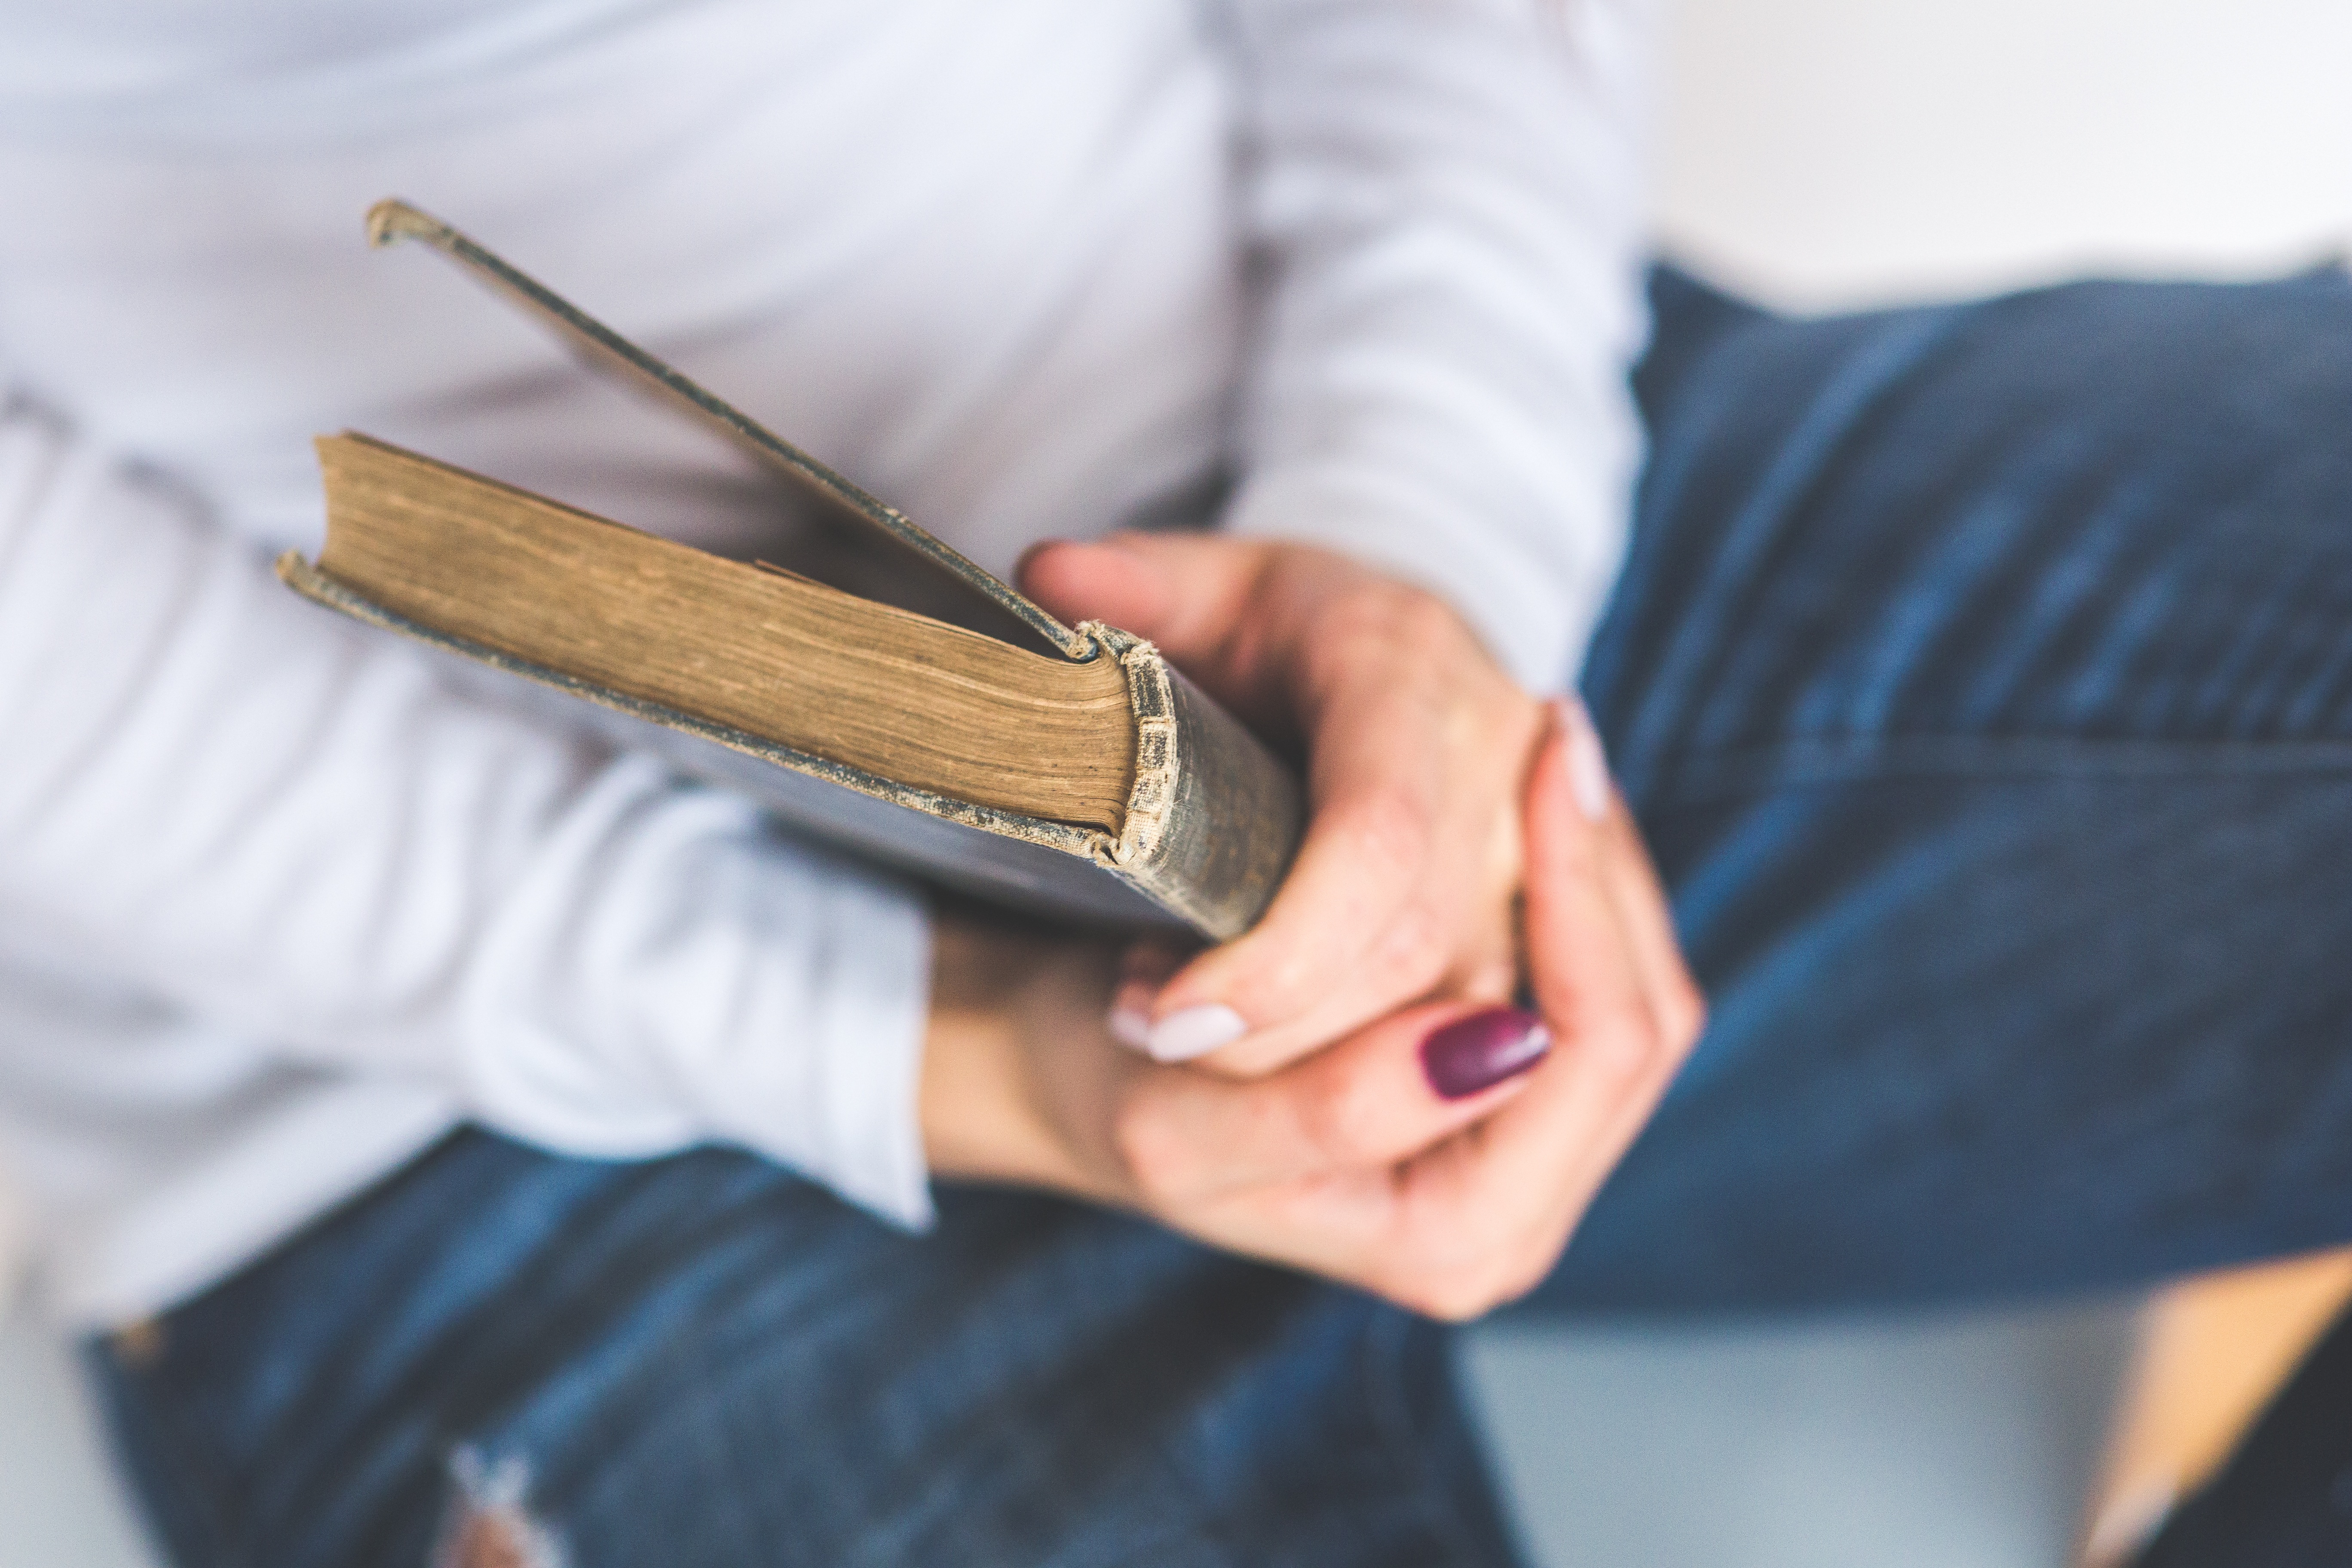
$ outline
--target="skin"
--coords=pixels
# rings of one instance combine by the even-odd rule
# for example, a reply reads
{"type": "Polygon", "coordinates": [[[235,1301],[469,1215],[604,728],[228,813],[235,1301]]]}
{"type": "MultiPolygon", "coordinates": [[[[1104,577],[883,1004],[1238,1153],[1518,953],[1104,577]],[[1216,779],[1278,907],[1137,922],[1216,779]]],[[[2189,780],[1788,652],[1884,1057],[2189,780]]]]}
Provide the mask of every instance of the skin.
{"type": "Polygon", "coordinates": [[[1268,732],[1303,740],[1314,815],[1298,863],[1265,920],[1245,938],[1181,962],[948,913],[939,919],[920,1113],[931,1167],[941,1175],[1040,1187],[1147,1215],[1214,1246],[1328,1275],[1436,1317],[1465,1320],[1524,1293],[1541,1279],[1697,1037],[1705,1015],[1638,831],[1612,790],[1597,821],[1576,803],[1575,751],[1594,746],[1577,710],[1518,693],[1461,623],[1434,600],[1318,550],[1231,540],[1153,538],[1047,547],[1027,563],[1027,586],[1061,615],[1096,615],[1153,638],[1198,680],[1268,732]],[[1509,995],[1523,944],[1527,975],[1555,1046],[1534,1068],[1459,1101],[1434,1093],[1419,1049],[1430,1032],[1509,995]],[[1179,1067],[1155,1063],[1110,1039],[1108,1013],[1139,995],[1158,1016],[1207,1000],[1235,1007],[1252,1030],[1212,1058],[1179,1067]]]}
{"type": "Polygon", "coordinates": [[[1211,1064],[1240,1074],[1266,1071],[1423,997],[1507,1002],[1517,974],[1513,909],[1523,857],[1517,796],[1542,721],[1540,704],[1512,681],[1449,605],[1326,550],[1209,536],[1118,535],[1100,544],[1041,546],[1023,564],[1024,587],[1058,615],[1097,617],[1147,637],[1207,691],[1265,736],[1304,755],[1309,826],[1289,876],[1259,925],[1242,938],[1189,959],[1149,947],[1128,953],[1121,1004],[1159,1018],[1211,1002],[1232,1007],[1251,1027],[1211,1064]]]}

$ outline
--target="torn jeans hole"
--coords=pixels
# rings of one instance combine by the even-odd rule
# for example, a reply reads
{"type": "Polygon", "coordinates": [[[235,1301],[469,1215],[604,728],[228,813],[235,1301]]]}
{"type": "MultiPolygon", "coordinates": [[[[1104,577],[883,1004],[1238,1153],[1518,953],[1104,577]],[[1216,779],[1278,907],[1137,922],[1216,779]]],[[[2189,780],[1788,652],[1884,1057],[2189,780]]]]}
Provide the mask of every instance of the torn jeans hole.
{"type": "Polygon", "coordinates": [[[454,1451],[449,1467],[454,1489],[451,1506],[431,1561],[433,1568],[562,1568],[563,1554],[555,1535],[527,1510],[530,1469],[519,1457],[509,1456],[493,1462],[470,1446],[454,1451]]]}

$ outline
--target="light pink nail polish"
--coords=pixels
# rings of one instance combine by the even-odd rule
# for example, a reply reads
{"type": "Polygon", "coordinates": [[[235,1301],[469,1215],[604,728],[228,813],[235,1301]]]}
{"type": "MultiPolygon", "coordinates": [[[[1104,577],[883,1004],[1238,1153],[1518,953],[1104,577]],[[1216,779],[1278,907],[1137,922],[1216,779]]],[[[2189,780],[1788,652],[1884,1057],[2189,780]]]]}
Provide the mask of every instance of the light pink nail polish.
{"type": "Polygon", "coordinates": [[[1148,1053],[1151,1026],[1149,1012],[1141,1008],[1128,1006],[1113,1007],[1108,1017],[1108,1031],[1116,1042],[1131,1049],[1148,1053]]]}
{"type": "Polygon", "coordinates": [[[1144,1047],[1156,1060],[1171,1063],[1191,1060],[1236,1040],[1247,1032],[1247,1023],[1232,1008],[1221,1004],[1205,1004],[1183,1009],[1160,1019],[1151,1026],[1144,1047]]]}
{"type": "Polygon", "coordinates": [[[1571,793],[1580,811],[1591,822],[1599,823],[1607,816],[1612,794],[1607,762],[1601,740],[1581,700],[1573,695],[1559,700],[1559,709],[1567,732],[1569,780],[1571,793]]]}

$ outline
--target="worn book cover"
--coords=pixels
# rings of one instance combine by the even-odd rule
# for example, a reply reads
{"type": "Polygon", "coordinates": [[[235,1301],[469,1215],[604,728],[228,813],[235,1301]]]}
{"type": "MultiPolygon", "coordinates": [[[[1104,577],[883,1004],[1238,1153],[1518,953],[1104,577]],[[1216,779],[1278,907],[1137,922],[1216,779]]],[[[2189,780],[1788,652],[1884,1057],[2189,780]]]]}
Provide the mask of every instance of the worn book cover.
{"type": "Polygon", "coordinates": [[[1013,908],[1091,923],[1180,925],[1215,941],[1240,934],[1263,913],[1295,851],[1303,811],[1295,777],[1258,741],[1142,640],[1095,621],[1068,626],[891,509],[451,229],[404,203],[386,201],[368,215],[373,241],[423,240],[525,310],[590,363],[715,429],[848,529],[896,547],[909,572],[940,574],[976,606],[962,626],[865,598],[786,570],[719,559],[351,432],[319,441],[328,501],[328,542],[315,563],[289,552],[278,564],[286,584],[320,605],[423,642],[498,679],[514,680],[691,773],[749,794],[786,822],[869,858],[1013,908]]]}

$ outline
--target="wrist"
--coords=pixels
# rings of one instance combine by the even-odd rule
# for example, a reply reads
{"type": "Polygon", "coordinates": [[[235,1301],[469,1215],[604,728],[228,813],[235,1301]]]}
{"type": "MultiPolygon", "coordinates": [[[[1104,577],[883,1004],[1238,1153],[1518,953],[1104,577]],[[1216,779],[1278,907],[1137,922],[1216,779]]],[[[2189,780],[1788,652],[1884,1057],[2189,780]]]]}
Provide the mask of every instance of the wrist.
{"type": "Polygon", "coordinates": [[[942,917],[935,923],[931,993],[919,1077],[919,1118],[928,1162],[939,1176],[1037,1186],[1093,1196],[1103,1187],[1076,1152],[1084,1142],[1065,1126],[1076,1117],[1056,1112],[1066,1099],[1079,1098],[1089,1079],[1083,1063],[1116,1048],[1087,1037],[1086,1025],[1100,1016],[1108,991],[1103,964],[1085,962],[1093,951],[1075,943],[1008,933],[967,919],[942,917]]]}

